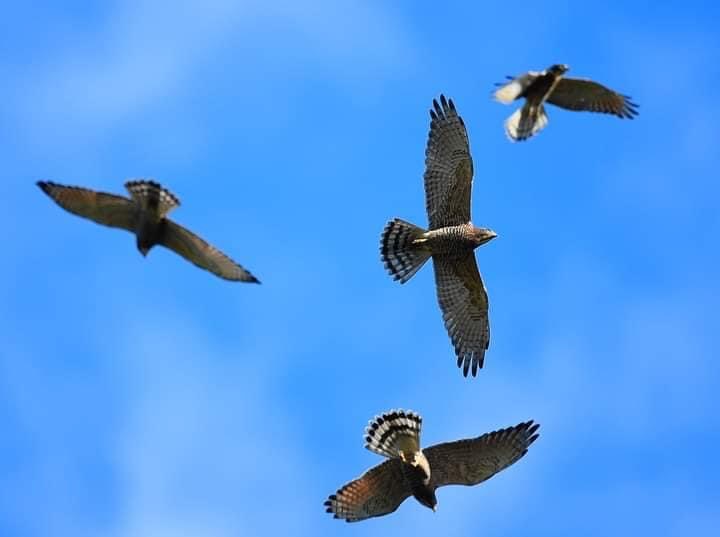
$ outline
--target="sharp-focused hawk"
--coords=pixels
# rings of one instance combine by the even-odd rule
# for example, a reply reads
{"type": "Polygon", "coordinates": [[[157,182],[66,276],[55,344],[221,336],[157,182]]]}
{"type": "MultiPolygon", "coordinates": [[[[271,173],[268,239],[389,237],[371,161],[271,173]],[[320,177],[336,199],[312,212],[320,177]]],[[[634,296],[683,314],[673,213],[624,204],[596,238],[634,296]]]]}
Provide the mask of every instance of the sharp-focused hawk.
{"type": "Polygon", "coordinates": [[[73,186],[65,186],[50,182],[40,181],[36,184],[61,207],[70,212],[103,225],[123,229],[135,233],[137,247],[144,257],[154,245],[160,244],[176,252],[192,263],[221,277],[228,280],[260,283],[253,275],[214,247],[190,231],[167,218],[169,212],[181,204],[179,200],[169,191],[154,181],[137,180],[128,182],[124,185],[131,195],[130,198],[73,186]]]}
{"type": "Polygon", "coordinates": [[[534,424],[532,420],[474,438],[439,444],[423,449],[419,448],[422,419],[418,414],[408,411],[397,410],[386,413],[370,422],[365,432],[365,448],[390,459],[365,472],[362,476],[344,485],[325,502],[326,511],[348,522],[353,522],[388,514],[396,510],[405,499],[412,495],[423,505],[435,511],[437,505],[436,488],[447,485],[462,485],[471,486],[481,483],[511,465],[524,456],[530,446],[538,437],[539,424],[534,424]]]}
{"type": "Polygon", "coordinates": [[[540,131],[548,124],[548,118],[544,108],[545,102],[570,110],[579,111],[586,111],[611,114],[621,118],[633,119],[638,113],[638,105],[633,102],[629,96],[620,94],[596,82],[586,79],[564,78],[564,73],[569,69],[567,65],[556,64],[541,72],[530,71],[517,77],[508,76],[509,82],[498,83],[499,88],[494,92],[495,100],[507,104],[524,97],[527,101],[505,121],[505,131],[512,141],[526,140],[540,131]]]}
{"type": "Polygon", "coordinates": [[[435,273],[437,295],[445,326],[455,349],[458,367],[462,367],[463,375],[467,376],[470,368],[474,377],[482,366],[489,341],[488,297],[475,260],[474,249],[497,236],[491,229],[474,227],[470,220],[470,212],[473,165],[466,128],[452,101],[441,95],[439,104],[436,99],[430,112],[431,122],[426,154],[424,180],[429,227],[427,231],[403,220],[396,218],[387,223],[381,237],[380,252],[385,268],[395,280],[405,283],[432,257],[435,273]]]}

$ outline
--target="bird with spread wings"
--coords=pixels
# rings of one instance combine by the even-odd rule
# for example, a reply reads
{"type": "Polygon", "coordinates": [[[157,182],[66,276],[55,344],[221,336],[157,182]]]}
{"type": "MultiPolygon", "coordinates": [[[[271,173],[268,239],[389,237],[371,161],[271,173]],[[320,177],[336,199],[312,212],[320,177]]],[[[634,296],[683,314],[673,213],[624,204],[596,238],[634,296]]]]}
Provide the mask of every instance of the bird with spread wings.
{"type": "Polygon", "coordinates": [[[509,82],[498,83],[499,88],[494,92],[495,99],[504,104],[509,104],[518,99],[525,98],[525,104],[513,113],[505,122],[505,132],[512,141],[526,140],[536,134],[547,125],[548,119],[544,106],[545,102],[573,111],[587,111],[614,115],[620,118],[633,119],[638,113],[638,106],[629,96],[618,93],[592,80],[577,78],[565,78],[564,74],[570,68],[563,64],[556,64],[541,72],[530,71],[516,77],[508,76],[509,82]]]}
{"type": "Polygon", "coordinates": [[[424,181],[429,231],[398,218],[387,223],[381,236],[380,253],[385,267],[393,279],[405,283],[421,268],[428,259],[433,258],[437,296],[445,325],[455,350],[458,365],[466,377],[471,370],[473,377],[483,365],[485,353],[489,345],[488,297],[475,258],[474,249],[497,236],[491,229],[475,227],[470,220],[473,165],[466,128],[452,100],[440,95],[440,101],[434,100],[430,112],[431,122],[426,151],[424,181]]]}
{"type": "Polygon", "coordinates": [[[507,428],[484,434],[478,437],[437,444],[424,449],[420,448],[422,417],[411,411],[394,410],[377,417],[367,426],[365,434],[365,448],[389,459],[368,470],[361,476],[343,486],[325,502],[326,511],[337,518],[352,522],[393,513],[404,500],[411,496],[423,505],[435,511],[437,507],[436,488],[448,485],[476,485],[488,479],[516,462],[526,454],[530,445],[538,438],[539,424],[529,421],[507,428]]]}
{"type": "Polygon", "coordinates": [[[123,229],[135,233],[137,247],[144,257],[154,245],[163,245],[199,267],[209,271],[226,280],[260,283],[258,279],[223,253],[192,232],[166,217],[169,212],[180,205],[178,198],[169,191],[154,181],[142,180],[128,181],[125,185],[131,196],[130,198],[73,186],[66,186],[47,181],[40,181],[36,184],[62,208],[74,214],[106,226],[123,229]]]}

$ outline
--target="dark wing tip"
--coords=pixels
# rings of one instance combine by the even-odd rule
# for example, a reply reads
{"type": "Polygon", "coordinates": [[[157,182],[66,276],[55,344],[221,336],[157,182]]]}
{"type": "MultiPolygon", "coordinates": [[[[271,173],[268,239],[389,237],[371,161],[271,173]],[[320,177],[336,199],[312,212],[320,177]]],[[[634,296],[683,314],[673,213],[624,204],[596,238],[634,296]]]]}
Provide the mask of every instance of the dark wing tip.
{"type": "Polygon", "coordinates": [[[443,112],[441,107],[437,100],[438,99],[433,99],[433,109],[430,110],[430,112],[432,119],[437,119],[443,115],[443,112]]]}
{"type": "Polygon", "coordinates": [[[158,189],[163,189],[162,185],[156,181],[151,179],[134,179],[126,181],[125,185],[126,187],[145,184],[158,189]]]}
{"type": "Polygon", "coordinates": [[[522,424],[525,435],[525,446],[526,450],[532,444],[539,438],[539,433],[537,432],[541,424],[533,422],[535,420],[530,420],[522,424]]]}
{"type": "Polygon", "coordinates": [[[459,355],[457,356],[457,366],[458,368],[462,367],[463,375],[466,378],[470,372],[472,377],[476,377],[478,372],[484,366],[484,355],[480,356],[473,352],[459,355]]]}
{"type": "Polygon", "coordinates": [[[532,435],[533,434],[539,429],[540,425],[539,423],[535,423],[534,420],[529,420],[524,424],[528,435],[532,435]]]}
{"type": "Polygon", "coordinates": [[[621,118],[634,119],[639,113],[637,109],[639,105],[633,101],[631,97],[627,95],[622,95],[623,101],[623,107],[620,114],[618,114],[621,118]]]}
{"type": "Polygon", "coordinates": [[[251,274],[249,274],[249,276],[247,280],[244,280],[248,283],[262,284],[261,283],[261,281],[253,275],[251,274]]]}
{"type": "MultiPolygon", "coordinates": [[[[56,183],[52,181],[48,181],[38,180],[35,184],[45,192],[48,193],[49,189],[55,187],[63,187],[63,185],[56,183]]],[[[75,187],[65,187],[68,188],[77,188],[75,187]]]]}

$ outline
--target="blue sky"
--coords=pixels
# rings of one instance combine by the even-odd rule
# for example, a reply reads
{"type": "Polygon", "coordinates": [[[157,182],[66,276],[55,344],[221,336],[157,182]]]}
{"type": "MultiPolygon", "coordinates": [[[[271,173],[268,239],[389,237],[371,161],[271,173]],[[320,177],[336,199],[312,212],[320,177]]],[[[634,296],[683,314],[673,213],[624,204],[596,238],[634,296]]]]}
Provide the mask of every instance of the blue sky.
{"type": "Polygon", "coordinates": [[[7,6],[1,27],[0,152],[3,162],[0,221],[6,252],[0,278],[0,535],[108,536],[387,535],[407,530],[417,535],[708,535],[720,525],[718,313],[718,196],[718,9],[713,3],[500,4],[480,7],[474,3],[207,0],[203,2],[40,3],[7,6]],[[491,299],[491,346],[479,377],[465,380],[457,369],[436,303],[429,267],[403,287],[390,280],[379,261],[378,236],[389,217],[425,223],[422,174],[431,100],[442,92],[453,98],[468,127],[475,166],[473,221],[496,230],[500,237],[476,252],[491,299]],[[394,515],[350,526],[332,519],[321,507],[326,496],[379,460],[362,447],[362,430],[371,416],[393,407],[412,408],[423,415],[425,444],[471,436],[533,418],[541,423],[541,437],[522,461],[480,487],[440,489],[437,514],[409,500],[394,515]],[[91,224],[61,211],[33,185],[39,178],[121,193],[126,178],[154,177],[183,200],[174,217],[214,243],[261,278],[263,286],[228,284],[160,248],[140,257],[131,235],[91,224]],[[632,122],[550,108],[548,129],[526,144],[509,144],[501,124],[514,109],[490,101],[494,81],[558,62],[634,97],[642,114],[632,122]]]}

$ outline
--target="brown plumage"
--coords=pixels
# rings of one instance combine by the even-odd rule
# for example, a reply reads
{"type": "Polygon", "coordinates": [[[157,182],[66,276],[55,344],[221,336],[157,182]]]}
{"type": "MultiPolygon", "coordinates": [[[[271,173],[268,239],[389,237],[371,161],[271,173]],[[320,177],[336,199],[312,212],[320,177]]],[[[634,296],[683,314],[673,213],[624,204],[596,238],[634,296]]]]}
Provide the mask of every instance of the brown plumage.
{"type": "Polygon", "coordinates": [[[167,214],[180,204],[179,200],[170,192],[154,181],[139,180],[128,181],[125,185],[131,196],[130,198],[73,186],[66,186],[50,182],[40,181],[36,184],[61,207],[72,213],[100,224],[129,231],[136,235],[136,246],[144,257],[152,247],[159,244],[172,250],[194,264],[227,280],[260,283],[253,275],[214,247],[190,231],[167,218],[167,214]]]}
{"type": "Polygon", "coordinates": [[[434,266],[437,295],[444,323],[454,347],[458,365],[466,377],[470,371],[474,377],[483,365],[485,353],[489,345],[488,297],[475,260],[474,249],[496,237],[495,231],[485,228],[477,228],[470,222],[470,213],[473,167],[466,128],[452,101],[441,95],[439,104],[436,99],[430,112],[431,122],[426,152],[424,181],[429,230],[425,230],[406,221],[396,218],[388,222],[382,234],[380,249],[382,262],[393,278],[405,284],[432,256],[434,266]]]}
{"type": "Polygon", "coordinates": [[[537,438],[539,425],[529,421],[507,428],[484,434],[479,437],[438,444],[420,450],[420,433],[421,417],[412,412],[396,410],[375,418],[366,429],[366,448],[390,459],[366,471],[362,476],[343,486],[325,502],[326,511],[348,522],[353,522],[392,513],[408,497],[413,496],[423,505],[435,511],[437,506],[436,489],[446,485],[460,485],[471,486],[481,483],[516,462],[525,455],[529,447],[537,438]]]}
{"type": "Polygon", "coordinates": [[[620,118],[633,119],[638,113],[638,105],[633,102],[630,97],[616,92],[596,82],[587,79],[565,78],[564,74],[570,68],[563,64],[556,64],[541,72],[530,71],[517,77],[508,76],[509,82],[496,84],[500,87],[494,93],[495,100],[507,104],[521,98],[526,100],[523,106],[512,114],[505,122],[506,133],[511,140],[516,141],[526,140],[536,134],[547,125],[548,119],[544,107],[545,102],[573,111],[587,111],[614,115],[620,118]]]}

